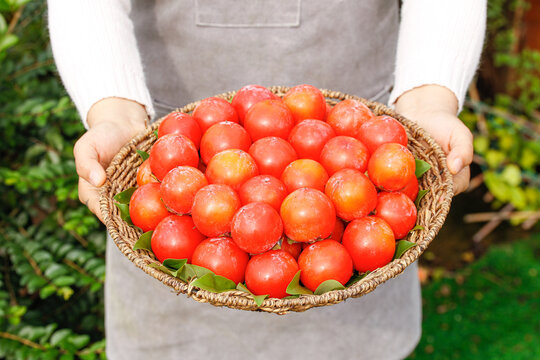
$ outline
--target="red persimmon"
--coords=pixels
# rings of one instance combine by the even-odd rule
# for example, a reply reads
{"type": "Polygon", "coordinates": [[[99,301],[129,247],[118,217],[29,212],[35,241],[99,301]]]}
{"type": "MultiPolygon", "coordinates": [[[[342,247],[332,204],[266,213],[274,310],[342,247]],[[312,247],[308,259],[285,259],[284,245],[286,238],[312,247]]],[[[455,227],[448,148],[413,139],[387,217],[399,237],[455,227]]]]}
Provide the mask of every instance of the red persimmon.
{"type": "Polygon", "coordinates": [[[336,218],[336,223],[334,229],[331,234],[329,238],[330,239],[340,242],[342,241],[343,234],[345,226],[344,225],[343,221],[338,218],[337,220],[336,218]]]}
{"type": "Polygon", "coordinates": [[[170,170],[176,167],[185,165],[188,166],[197,167],[199,162],[199,158],[197,150],[193,142],[183,135],[178,135],[170,134],[168,135],[164,135],[155,142],[151,150],[149,158],[151,170],[157,179],[161,181],[170,170]]]}
{"type": "Polygon", "coordinates": [[[266,100],[281,100],[280,98],[265,87],[258,85],[246,85],[239,90],[234,96],[232,100],[231,105],[236,109],[239,119],[240,124],[243,124],[245,116],[251,107],[255,104],[261,101],[266,100]]]}
{"type": "Polygon", "coordinates": [[[417,196],[419,191],[419,185],[418,180],[415,175],[414,177],[412,177],[410,182],[401,190],[399,191],[401,192],[408,196],[413,202],[416,201],[417,196]]]}
{"type": "Polygon", "coordinates": [[[152,175],[152,171],[151,171],[149,159],[147,159],[138,167],[137,172],[136,179],[138,187],[149,183],[158,182],[158,180],[152,175]]]}
{"type": "Polygon", "coordinates": [[[334,106],[328,115],[327,119],[327,123],[331,125],[335,131],[337,135],[343,135],[358,138],[358,137],[362,124],[372,119],[374,115],[368,107],[358,100],[352,99],[347,99],[340,102],[334,106]]]}
{"type": "Polygon", "coordinates": [[[280,100],[264,100],[253,105],[247,113],[244,120],[244,126],[253,141],[266,137],[271,137],[273,136],[287,139],[290,132],[294,126],[294,119],[292,114],[288,107],[280,100]]]}
{"type": "Polygon", "coordinates": [[[341,218],[348,221],[365,216],[375,209],[377,202],[377,192],[375,187],[367,177],[362,173],[356,170],[350,169],[342,169],[331,176],[326,185],[325,190],[326,195],[331,199],[336,209],[337,215],[341,218]]]}
{"type": "Polygon", "coordinates": [[[209,183],[224,184],[231,186],[234,190],[238,190],[245,181],[259,174],[257,166],[253,158],[248,153],[238,149],[227,149],[213,156],[207,166],[206,173],[205,173],[209,183]]]}
{"type": "Polygon", "coordinates": [[[236,284],[244,282],[245,272],[249,259],[249,255],[238,247],[230,237],[220,237],[218,238],[211,238],[204,240],[198,245],[193,254],[192,261],[194,265],[205,267],[213,272],[217,275],[225,277],[231,280],[236,284]]]}
{"type": "Polygon", "coordinates": [[[288,193],[284,184],[278,179],[269,175],[259,175],[247,180],[240,188],[238,192],[242,203],[244,205],[255,202],[262,202],[267,203],[275,209],[279,211],[282,202],[288,193]]]}
{"type": "Polygon", "coordinates": [[[220,122],[227,121],[238,123],[239,121],[237,113],[234,107],[225,99],[215,97],[211,97],[201,101],[196,107],[193,112],[193,117],[198,123],[203,134],[211,126],[220,122]]]}
{"type": "Polygon", "coordinates": [[[161,198],[167,207],[178,214],[185,214],[190,212],[195,195],[199,189],[209,184],[208,183],[207,179],[201,171],[195,168],[188,166],[180,166],[169,171],[162,181],[160,189],[161,198]]]}
{"type": "Polygon", "coordinates": [[[152,234],[151,241],[151,247],[153,252],[161,263],[166,259],[186,259],[191,263],[192,254],[199,243],[206,238],[196,228],[191,217],[187,216],[169,215],[159,223],[152,234]]]}
{"type": "Polygon", "coordinates": [[[278,212],[273,207],[266,203],[260,202],[254,202],[246,205],[240,208],[233,217],[231,224],[231,237],[241,249],[251,254],[258,254],[272,249],[282,236],[283,232],[283,224],[278,212]]]}
{"type": "Polygon", "coordinates": [[[198,122],[191,115],[176,111],[170,113],[163,119],[158,128],[158,138],[168,134],[184,135],[185,136],[192,140],[197,149],[199,149],[202,132],[198,122]]]}
{"type": "Polygon", "coordinates": [[[362,142],[352,137],[346,136],[336,136],[328,141],[323,148],[320,155],[320,162],[330,175],[341,169],[348,168],[355,169],[361,172],[366,172],[369,158],[368,149],[362,142]]]}
{"type": "Polygon", "coordinates": [[[408,142],[406,130],[397,120],[387,115],[373,117],[375,118],[362,124],[357,138],[362,141],[367,147],[370,153],[373,153],[377,147],[385,143],[398,143],[406,147],[408,142]]]}
{"type": "Polygon", "coordinates": [[[273,250],[257,255],[251,258],[246,268],[245,280],[247,288],[255,295],[264,295],[268,294],[270,298],[282,298],[288,295],[286,290],[299,268],[297,262],[288,252],[281,250],[273,250]]]}
{"type": "Polygon", "coordinates": [[[281,178],[287,189],[290,192],[300,188],[307,187],[323,191],[328,178],[327,172],[321,164],[311,159],[298,159],[289,164],[282,173],[281,178]]]}
{"type": "Polygon", "coordinates": [[[395,250],[395,239],[391,228],[383,219],[372,216],[366,217],[354,220],[348,224],[344,232],[342,243],[345,247],[351,256],[356,270],[360,272],[372,271],[387,264],[392,260],[395,250]]]}
{"type": "Polygon", "coordinates": [[[241,205],[240,199],[237,194],[231,187],[221,184],[211,184],[200,189],[196,194],[193,201],[192,212],[193,221],[200,232],[209,237],[213,237],[220,236],[229,232],[232,218],[241,205]]]}
{"type": "Polygon", "coordinates": [[[298,85],[291,88],[283,97],[283,101],[291,111],[294,117],[295,124],[307,119],[323,120],[326,114],[326,102],[324,96],[320,90],[312,85],[298,85]]]}
{"type": "Polygon", "coordinates": [[[385,220],[392,229],[393,230],[395,239],[403,239],[415,225],[417,217],[417,210],[413,201],[406,195],[400,192],[380,192],[378,195],[378,201],[376,209],[376,216],[385,220]]]}
{"type": "Polygon", "coordinates": [[[308,243],[290,242],[287,238],[283,238],[282,237],[280,246],[281,250],[288,252],[290,254],[297,260],[303,248],[302,246],[304,245],[308,245],[308,243]]]}
{"type": "Polygon", "coordinates": [[[298,259],[298,264],[301,271],[300,278],[301,282],[309,289],[315,291],[320,284],[327,280],[335,280],[345,285],[352,275],[353,269],[353,263],[351,257],[343,245],[338,242],[331,240],[324,240],[309,245],[300,255],[298,259]]]}
{"type": "Polygon", "coordinates": [[[213,125],[203,134],[201,141],[200,150],[201,158],[206,165],[214,155],[224,150],[231,149],[239,149],[247,152],[252,142],[246,130],[239,124],[231,122],[222,122],[213,125]]]}
{"type": "Polygon", "coordinates": [[[415,176],[415,159],[411,152],[403,145],[394,143],[380,145],[371,156],[368,165],[368,173],[371,180],[376,186],[384,190],[391,191],[397,191],[403,189],[415,176]]]}
{"type": "Polygon", "coordinates": [[[321,191],[310,188],[301,188],[289,194],[284,200],[280,209],[280,214],[282,218],[284,227],[284,231],[287,237],[294,241],[301,242],[308,242],[327,238],[332,232],[334,228],[336,219],[336,215],[334,207],[330,199],[321,191]]]}
{"type": "Polygon", "coordinates": [[[298,158],[295,149],[285,140],[278,137],[265,137],[254,142],[249,149],[249,153],[255,160],[259,168],[260,174],[264,174],[271,175],[279,179],[283,171],[287,165],[298,158]]]}
{"type": "Polygon", "coordinates": [[[132,194],[129,205],[130,218],[134,225],[140,228],[145,232],[152,230],[156,227],[161,220],[170,214],[160,197],[160,183],[150,183],[140,187],[132,194]]]}
{"type": "Polygon", "coordinates": [[[319,161],[322,149],[328,141],[335,136],[335,132],[329,124],[319,120],[303,120],[294,127],[290,132],[288,140],[295,150],[299,158],[310,159],[317,161],[319,161]]]}

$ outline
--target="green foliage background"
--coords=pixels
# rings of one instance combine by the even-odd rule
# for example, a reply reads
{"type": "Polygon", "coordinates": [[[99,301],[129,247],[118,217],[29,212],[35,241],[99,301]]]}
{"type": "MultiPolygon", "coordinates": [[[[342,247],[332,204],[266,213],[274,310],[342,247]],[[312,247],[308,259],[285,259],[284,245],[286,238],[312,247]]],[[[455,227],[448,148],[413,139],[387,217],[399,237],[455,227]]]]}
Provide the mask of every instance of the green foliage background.
{"type": "Polygon", "coordinates": [[[0,145],[0,193],[2,198],[0,208],[0,358],[17,359],[93,359],[104,356],[103,321],[103,297],[105,233],[94,216],[78,202],[77,181],[73,156],[73,143],[84,131],[76,111],[57,76],[49,43],[45,20],[46,8],[44,1],[14,1],[0,0],[0,131],[2,138],[0,145]]]}
{"type": "MultiPolygon", "coordinates": [[[[88,359],[105,358],[105,344],[103,330],[103,285],[105,273],[105,232],[103,227],[77,199],[77,179],[72,151],[74,142],[84,131],[76,111],[57,76],[47,34],[45,1],[0,0],[0,161],[0,359],[88,359]]],[[[485,186],[495,197],[494,207],[510,202],[518,209],[532,211],[540,209],[538,170],[540,159],[539,138],[529,129],[538,125],[537,112],[540,105],[540,53],[533,51],[512,52],[512,25],[508,19],[516,8],[528,4],[521,0],[489,0],[489,20],[488,55],[499,69],[513,69],[516,81],[509,85],[507,93],[494,96],[488,101],[470,101],[461,117],[476,134],[475,149],[485,176],[485,186]],[[481,131],[480,114],[485,117],[487,131],[481,131]],[[518,96],[507,96],[514,91],[518,96]]],[[[438,321],[447,321],[435,315],[426,319],[423,326],[430,332],[437,332],[438,321]]],[[[425,290],[425,295],[436,302],[438,288],[446,285],[440,282],[425,290]]],[[[498,252],[497,262],[514,261],[520,257],[503,258],[504,252],[498,252]]],[[[432,344],[430,338],[423,338],[422,349],[432,344]]],[[[456,307],[467,306],[462,300],[455,300],[456,307]]],[[[453,290],[455,280],[447,280],[453,290]]],[[[491,272],[483,264],[481,271],[491,272]]],[[[504,298],[504,294],[498,294],[495,299],[504,298]]],[[[425,311],[432,310],[429,304],[425,311]]],[[[439,353],[438,358],[447,358],[439,353]]]]}

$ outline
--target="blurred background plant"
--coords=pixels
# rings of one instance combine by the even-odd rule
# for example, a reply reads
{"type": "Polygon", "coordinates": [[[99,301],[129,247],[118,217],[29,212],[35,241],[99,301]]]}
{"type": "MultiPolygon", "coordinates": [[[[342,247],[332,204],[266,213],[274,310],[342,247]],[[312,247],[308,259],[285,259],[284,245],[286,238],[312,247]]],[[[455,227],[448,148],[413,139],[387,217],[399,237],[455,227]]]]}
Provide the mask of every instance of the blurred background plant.
{"type": "MultiPolygon", "coordinates": [[[[540,353],[539,325],[530,325],[531,315],[538,314],[538,221],[540,217],[540,12],[540,0],[489,0],[488,35],[478,78],[471,86],[468,99],[461,117],[475,134],[475,157],[470,191],[456,198],[446,226],[422,258],[420,276],[424,283],[424,337],[412,358],[477,358],[527,359],[529,354],[540,353]]],[[[57,76],[47,34],[45,1],[0,0],[0,131],[2,135],[0,168],[0,359],[104,359],[103,298],[105,229],[77,199],[77,180],[72,152],[74,142],[84,131],[75,109],[57,76]]]]}
{"type": "Polygon", "coordinates": [[[103,320],[103,297],[105,232],[96,219],[78,202],[76,174],[72,151],[74,142],[84,130],[75,109],[57,76],[49,43],[45,19],[46,5],[44,1],[0,0],[0,132],[2,136],[0,166],[0,280],[0,358],[15,359],[92,359],[104,357],[103,320]]]}

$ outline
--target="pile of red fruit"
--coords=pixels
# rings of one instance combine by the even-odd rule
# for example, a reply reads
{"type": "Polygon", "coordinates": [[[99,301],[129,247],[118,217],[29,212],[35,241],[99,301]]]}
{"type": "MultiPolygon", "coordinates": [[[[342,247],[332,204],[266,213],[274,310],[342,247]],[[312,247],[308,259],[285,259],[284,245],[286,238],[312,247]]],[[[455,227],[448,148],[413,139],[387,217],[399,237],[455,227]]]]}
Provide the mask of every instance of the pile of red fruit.
{"type": "Polygon", "coordinates": [[[355,270],[361,273],[382,267],[392,260],[397,240],[406,236],[416,223],[417,210],[414,201],[418,192],[418,182],[415,173],[415,159],[407,147],[407,135],[403,126],[391,116],[376,116],[360,101],[349,99],[330,107],[319,89],[309,85],[294,86],[281,99],[263,86],[249,85],[239,90],[230,102],[214,97],[202,100],[191,114],[172,112],[162,120],[157,133],[158,138],[137,173],[138,188],[130,198],[129,213],[133,224],[146,232],[152,230],[151,248],[158,260],[187,259],[188,263],[204,267],[237,283],[244,283],[253,294],[281,298],[287,296],[286,288],[299,270],[301,284],[313,291],[326,280],[335,280],[345,285],[355,270]]]}

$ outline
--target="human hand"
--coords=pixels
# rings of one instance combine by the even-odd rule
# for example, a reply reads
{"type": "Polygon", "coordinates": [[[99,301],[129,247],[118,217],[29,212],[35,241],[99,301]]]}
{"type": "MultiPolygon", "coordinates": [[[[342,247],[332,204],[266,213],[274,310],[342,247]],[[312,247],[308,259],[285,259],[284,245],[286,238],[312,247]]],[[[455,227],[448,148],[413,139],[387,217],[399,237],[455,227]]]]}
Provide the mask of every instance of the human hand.
{"type": "Polygon", "coordinates": [[[88,120],[89,130],[75,143],[74,152],[77,172],[79,176],[79,183],[78,188],[80,201],[85,204],[103,223],[99,203],[99,187],[103,185],[106,179],[105,169],[121,147],[129,141],[132,137],[145,128],[145,124],[148,118],[145,107],[136,102],[119,98],[106,98],[93,105],[88,113],[88,120]]]}
{"type": "Polygon", "coordinates": [[[436,85],[425,85],[406,92],[399,97],[395,104],[396,112],[417,123],[435,139],[447,155],[447,165],[453,176],[454,188],[454,196],[468,188],[470,175],[469,166],[472,161],[473,153],[473,136],[469,130],[456,115],[458,107],[458,103],[454,94],[447,88],[436,85]]]}

